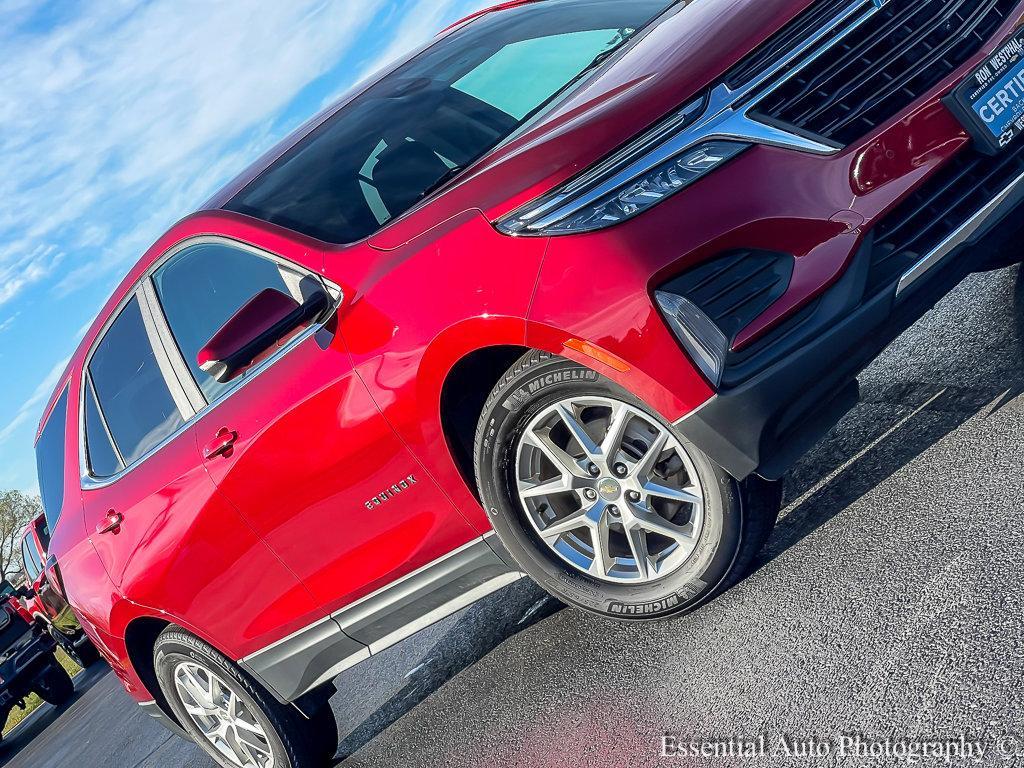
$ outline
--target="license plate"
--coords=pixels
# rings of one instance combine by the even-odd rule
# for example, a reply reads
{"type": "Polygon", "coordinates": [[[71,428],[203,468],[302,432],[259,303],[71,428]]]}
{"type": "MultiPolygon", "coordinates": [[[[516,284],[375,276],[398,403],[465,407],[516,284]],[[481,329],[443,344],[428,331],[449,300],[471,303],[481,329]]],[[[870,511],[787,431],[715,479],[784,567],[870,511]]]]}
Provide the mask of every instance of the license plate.
{"type": "Polygon", "coordinates": [[[1001,46],[946,99],[946,103],[963,123],[981,150],[993,155],[1014,143],[1024,131],[1024,31],[1020,31],[1001,46]]]}

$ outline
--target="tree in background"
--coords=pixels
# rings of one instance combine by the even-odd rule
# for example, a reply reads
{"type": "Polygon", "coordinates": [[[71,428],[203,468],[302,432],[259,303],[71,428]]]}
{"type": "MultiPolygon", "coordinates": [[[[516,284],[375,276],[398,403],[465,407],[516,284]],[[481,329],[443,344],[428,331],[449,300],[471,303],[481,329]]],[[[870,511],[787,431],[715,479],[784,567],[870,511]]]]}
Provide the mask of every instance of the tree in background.
{"type": "Polygon", "coordinates": [[[9,579],[21,570],[21,561],[19,549],[21,534],[27,523],[43,511],[39,497],[28,495],[18,491],[0,491],[0,576],[9,579]]]}

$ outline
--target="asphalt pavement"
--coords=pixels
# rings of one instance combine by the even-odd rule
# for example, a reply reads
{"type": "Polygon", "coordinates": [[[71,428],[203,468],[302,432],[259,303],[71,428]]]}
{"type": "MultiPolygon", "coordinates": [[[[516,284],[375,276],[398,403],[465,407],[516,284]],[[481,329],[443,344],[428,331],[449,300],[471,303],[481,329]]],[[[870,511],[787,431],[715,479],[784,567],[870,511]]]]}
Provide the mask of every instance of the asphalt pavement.
{"type": "MultiPolygon", "coordinates": [[[[953,756],[950,765],[1020,765],[1024,758],[1005,759],[1024,741],[1024,278],[1014,269],[973,277],[892,346],[861,378],[863,401],[787,478],[786,509],[753,575],[694,615],[663,624],[619,625],[558,606],[524,580],[344,674],[333,702],[342,737],[338,765],[365,768],[404,766],[571,768],[672,765],[897,765],[911,761],[883,756],[920,742],[979,743],[986,751],[973,762],[953,756]],[[713,757],[662,756],[665,733],[680,743],[719,744],[718,751],[764,747],[758,755],[713,757]],[[858,736],[865,752],[844,758],[837,754],[841,738],[858,736]],[[816,756],[787,756],[786,750],[820,750],[816,756]]],[[[78,698],[61,713],[46,706],[0,745],[0,764],[16,768],[155,768],[212,766],[196,748],[162,730],[134,707],[111,674],[96,670],[77,679],[78,698]]],[[[935,756],[920,764],[945,764],[935,756]]]]}

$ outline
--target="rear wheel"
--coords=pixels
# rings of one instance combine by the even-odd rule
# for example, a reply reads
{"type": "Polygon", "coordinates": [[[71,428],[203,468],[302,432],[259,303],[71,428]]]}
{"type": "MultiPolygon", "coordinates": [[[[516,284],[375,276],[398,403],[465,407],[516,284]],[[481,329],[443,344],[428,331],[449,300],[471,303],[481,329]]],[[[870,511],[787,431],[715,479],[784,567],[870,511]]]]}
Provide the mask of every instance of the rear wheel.
{"type": "Polygon", "coordinates": [[[73,681],[68,672],[54,659],[52,663],[39,677],[36,682],[36,692],[45,702],[57,706],[62,706],[73,698],[75,691],[73,681]]]}
{"type": "Polygon", "coordinates": [[[498,384],[485,405],[477,433],[476,460],[480,492],[497,534],[523,570],[555,596],[589,611],[625,620],[664,618],[687,611],[743,577],[774,524],[780,507],[781,485],[755,480],[740,484],[689,443],[646,404],[589,368],[546,353],[534,352],[521,359],[498,384]]]}
{"type": "Polygon", "coordinates": [[[224,768],[321,768],[333,755],[337,746],[336,724],[329,708],[307,721],[295,708],[280,703],[243,670],[205,642],[173,626],[163,632],[157,640],[154,655],[158,682],[176,717],[191,737],[224,768]]]}

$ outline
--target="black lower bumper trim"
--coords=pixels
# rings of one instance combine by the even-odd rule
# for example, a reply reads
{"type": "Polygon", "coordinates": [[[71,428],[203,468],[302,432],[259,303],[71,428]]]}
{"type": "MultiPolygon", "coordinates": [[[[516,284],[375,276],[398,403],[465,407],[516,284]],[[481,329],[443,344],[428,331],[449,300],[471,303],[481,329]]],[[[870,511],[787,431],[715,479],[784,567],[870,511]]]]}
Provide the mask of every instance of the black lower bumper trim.
{"type": "MultiPolygon", "coordinates": [[[[780,479],[813,445],[823,438],[858,401],[856,377],[887,347],[971,273],[987,267],[990,254],[1020,241],[1021,227],[995,229],[991,226],[952,252],[914,284],[914,289],[896,298],[896,284],[864,300],[872,244],[870,236],[842,279],[824,295],[814,313],[800,324],[799,333],[789,333],[784,340],[758,351],[757,358],[743,363],[751,376],[731,375],[730,384],[705,405],[676,424],[681,433],[739,480],[755,473],[769,480],[780,479]]],[[[1014,198],[993,217],[992,224],[1006,219],[1021,203],[1014,198]]]]}

